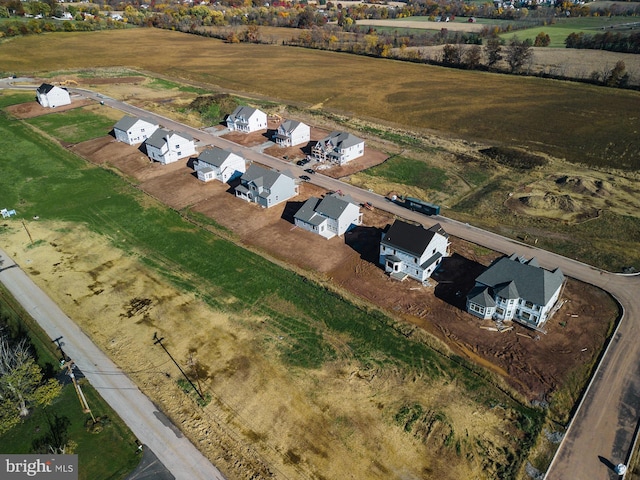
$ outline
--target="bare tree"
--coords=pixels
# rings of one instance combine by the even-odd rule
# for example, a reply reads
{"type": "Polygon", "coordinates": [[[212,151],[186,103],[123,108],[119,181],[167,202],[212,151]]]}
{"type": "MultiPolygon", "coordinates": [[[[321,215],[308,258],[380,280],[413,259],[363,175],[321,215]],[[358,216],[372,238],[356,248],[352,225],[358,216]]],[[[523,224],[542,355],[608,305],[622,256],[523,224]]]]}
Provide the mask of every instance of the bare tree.
{"type": "Polygon", "coordinates": [[[533,57],[533,51],[531,45],[531,41],[527,39],[521,41],[514,37],[509,43],[506,50],[506,60],[509,65],[511,73],[515,73],[520,71],[522,67],[529,64],[533,57]]]}
{"type": "Polygon", "coordinates": [[[463,63],[467,68],[472,69],[476,69],[480,65],[482,56],[482,51],[480,45],[472,45],[464,52],[463,59],[463,63]]]}
{"type": "Polygon", "coordinates": [[[494,67],[497,63],[501,61],[503,57],[501,53],[502,50],[501,41],[496,37],[488,39],[484,49],[487,60],[487,66],[490,68],[494,67]]]}

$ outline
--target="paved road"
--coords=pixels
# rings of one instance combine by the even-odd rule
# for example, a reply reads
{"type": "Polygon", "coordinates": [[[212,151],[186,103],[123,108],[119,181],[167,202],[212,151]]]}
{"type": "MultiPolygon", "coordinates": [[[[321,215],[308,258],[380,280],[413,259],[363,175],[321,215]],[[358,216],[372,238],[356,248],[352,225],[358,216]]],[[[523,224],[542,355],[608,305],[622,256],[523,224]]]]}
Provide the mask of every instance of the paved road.
{"type": "Polygon", "coordinates": [[[76,363],[85,376],[107,402],[121,417],[140,441],[151,449],[177,480],[224,480],[223,476],[193,445],[156,407],[137,387],[80,329],[24,272],[4,251],[0,249],[0,280],[25,309],[39,324],[51,339],[61,338],[64,352],[76,363]]]}
{"type": "MultiPolygon", "coordinates": [[[[636,341],[640,320],[640,277],[616,275],[596,269],[588,265],[440,216],[429,217],[405,209],[372,192],[368,192],[318,173],[311,176],[311,182],[328,190],[339,190],[350,195],[358,202],[369,202],[374,206],[404,218],[430,226],[439,221],[449,234],[506,254],[516,253],[528,257],[536,256],[541,266],[552,269],[558,267],[568,276],[597,286],[611,293],[624,308],[624,315],[583,398],[547,475],[547,480],[592,480],[620,478],[612,472],[611,466],[628,460],[634,440],[640,416],[638,409],[640,405],[640,342],[636,341]]],[[[305,174],[300,167],[250,148],[243,147],[216,136],[87,90],[70,89],[73,93],[102,102],[111,107],[133,115],[155,118],[163,127],[189,133],[203,144],[218,146],[238,153],[247,159],[281,170],[288,170],[296,176],[305,174]]]]}

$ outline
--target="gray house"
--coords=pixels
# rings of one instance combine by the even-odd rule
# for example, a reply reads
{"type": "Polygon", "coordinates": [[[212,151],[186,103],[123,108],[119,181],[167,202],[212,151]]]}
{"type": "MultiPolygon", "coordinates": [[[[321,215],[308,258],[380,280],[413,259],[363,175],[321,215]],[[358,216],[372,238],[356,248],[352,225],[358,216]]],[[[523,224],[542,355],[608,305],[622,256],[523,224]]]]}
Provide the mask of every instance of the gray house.
{"type": "Polygon", "coordinates": [[[559,298],[565,281],[565,277],[558,267],[552,271],[546,270],[540,267],[534,257],[528,261],[514,254],[509,257],[503,257],[495,261],[480,275],[475,279],[475,285],[467,296],[467,311],[472,314],[483,319],[493,319],[503,321],[515,320],[525,325],[536,328],[542,326],[553,313],[553,309],[559,298]]]}
{"type": "Polygon", "coordinates": [[[294,178],[287,174],[252,164],[240,178],[241,184],[235,188],[235,193],[236,197],[241,198],[247,201],[256,203],[265,208],[271,207],[292,198],[298,194],[298,186],[294,178]]]}

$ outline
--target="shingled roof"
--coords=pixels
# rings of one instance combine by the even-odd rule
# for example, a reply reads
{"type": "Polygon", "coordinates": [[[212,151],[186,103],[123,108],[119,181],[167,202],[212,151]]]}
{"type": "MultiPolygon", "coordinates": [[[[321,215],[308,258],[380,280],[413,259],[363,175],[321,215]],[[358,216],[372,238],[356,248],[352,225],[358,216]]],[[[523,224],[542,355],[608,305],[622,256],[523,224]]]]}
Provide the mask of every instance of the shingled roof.
{"type": "Polygon", "coordinates": [[[549,271],[537,266],[537,262],[533,259],[524,263],[516,256],[512,255],[511,257],[503,257],[495,261],[486,271],[476,278],[476,282],[492,288],[494,292],[504,298],[522,298],[539,305],[546,305],[564,281],[565,277],[559,268],[549,271]]]}
{"type": "Polygon", "coordinates": [[[396,220],[383,237],[382,242],[385,244],[419,257],[423,254],[425,250],[436,234],[442,235],[448,238],[448,236],[439,223],[426,230],[422,225],[411,224],[398,220],[396,220]]]}

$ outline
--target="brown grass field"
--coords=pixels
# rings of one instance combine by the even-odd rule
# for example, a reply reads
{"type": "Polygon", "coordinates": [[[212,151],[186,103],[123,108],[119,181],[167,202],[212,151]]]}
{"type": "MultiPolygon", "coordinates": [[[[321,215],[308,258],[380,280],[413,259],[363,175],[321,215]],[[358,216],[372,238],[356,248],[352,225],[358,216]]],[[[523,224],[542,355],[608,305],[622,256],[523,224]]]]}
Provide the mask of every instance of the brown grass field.
{"type": "Polygon", "coordinates": [[[425,131],[432,130],[449,133],[478,141],[522,146],[574,162],[601,168],[637,169],[640,165],[640,118],[639,114],[640,93],[567,82],[458,70],[336,53],[270,45],[227,44],[222,41],[169,31],[144,29],[130,29],[121,31],[49,34],[13,39],[0,44],[0,60],[3,70],[18,73],[47,75],[60,70],[118,66],[136,68],[212,86],[266,97],[304,106],[321,105],[324,110],[425,131]],[[29,56],[15,54],[29,51],[29,56]]]}

